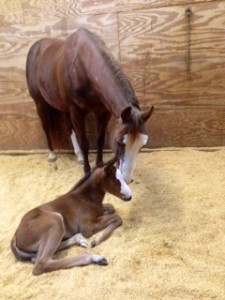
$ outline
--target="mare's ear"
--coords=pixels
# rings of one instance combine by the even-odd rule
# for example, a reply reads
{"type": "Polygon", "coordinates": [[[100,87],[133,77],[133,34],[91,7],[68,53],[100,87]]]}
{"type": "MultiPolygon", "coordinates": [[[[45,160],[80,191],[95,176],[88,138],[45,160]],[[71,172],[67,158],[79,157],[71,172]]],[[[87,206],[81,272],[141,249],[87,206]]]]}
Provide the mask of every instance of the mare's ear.
{"type": "Polygon", "coordinates": [[[142,118],[145,123],[148,119],[149,119],[152,114],[154,110],[154,106],[153,106],[147,111],[142,113],[142,118]]]}
{"type": "Polygon", "coordinates": [[[123,123],[127,123],[129,120],[131,116],[131,107],[128,107],[126,108],[122,111],[121,116],[123,123]]]}

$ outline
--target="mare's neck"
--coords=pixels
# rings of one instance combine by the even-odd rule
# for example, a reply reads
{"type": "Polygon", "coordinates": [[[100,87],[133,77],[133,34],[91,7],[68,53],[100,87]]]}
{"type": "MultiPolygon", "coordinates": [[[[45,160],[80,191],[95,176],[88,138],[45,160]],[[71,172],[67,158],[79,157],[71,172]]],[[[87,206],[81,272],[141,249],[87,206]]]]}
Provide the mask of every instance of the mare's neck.
{"type": "Polygon", "coordinates": [[[107,50],[100,51],[99,49],[96,49],[90,41],[86,41],[89,45],[86,50],[91,58],[91,62],[85,59],[83,61],[86,70],[88,70],[87,75],[92,87],[95,91],[101,100],[103,105],[118,119],[121,115],[122,111],[126,108],[130,106],[138,107],[137,100],[133,90],[130,83],[127,78],[123,73],[120,67],[114,59],[108,54],[106,54],[107,50]]]}

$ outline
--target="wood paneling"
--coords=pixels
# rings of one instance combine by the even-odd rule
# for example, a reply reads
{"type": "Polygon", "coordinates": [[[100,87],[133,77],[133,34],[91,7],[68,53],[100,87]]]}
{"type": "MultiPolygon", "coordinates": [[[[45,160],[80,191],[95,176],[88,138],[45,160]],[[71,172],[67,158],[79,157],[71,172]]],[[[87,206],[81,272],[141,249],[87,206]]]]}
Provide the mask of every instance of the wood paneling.
{"type": "MultiPolygon", "coordinates": [[[[119,48],[118,39],[117,16],[114,14],[108,14],[96,16],[80,16],[73,14],[73,11],[64,9],[63,1],[4,1],[5,9],[0,5],[0,13],[4,15],[0,35],[1,40],[0,55],[0,93],[1,97],[0,104],[0,150],[13,149],[25,149],[46,148],[46,140],[44,135],[37,115],[35,106],[28,93],[25,77],[25,66],[27,53],[32,44],[37,40],[46,36],[50,37],[65,38],[81,26],[89,28],[105,40],[116,59],[119,59],[119,48]]],[[[61,148],[71,148],[71,144],[68,138],[68,132],[61,136],[61,142],[57,139],[55,146],[61,148]]],[[[92,129],[91,133],[88,126],[88,132],[91,139],[91,147],[94,148],[95,144],[92,129]]]]}
{"type": "MultiPolygon", "coordinates": [[[[225,98],[224,94],[225,86],[225,1],[179,0],[126,0],[122,1],[96,0],[67,1],[55,0],[0,0],[0,106],[0,150],[7,149],[25,149],[46,148],[46,141],[37,116],[35,106],[28,93],[25,78],[25,65],[27,52],[34,41],[43,37],[52,37],[65,38],[79,27],[83,26],[92,30],[105,40],[116,59],[120,61],[124,71],[130,79],[143,110],[154,104],[157,109],[147,125],[151,136],[148,146],[153,148],[171,146],[216,146],[225,144],[225,98]],[[192,8],[190,39],[191,43],[190,52],[190,64],[191,80],[187,80],[187,17],[184,11],[188,5],[192,8]]],[[[92,116],[87,130],[91,139],[91,149],[96,147],[95,138],[94,121],[92,116]]],[[[57,143],[59,147],[71,147],[66,132],[57,143]]],[[[107,140],[106,147],[110,146],[107,140]]]]}
{"type": "MultiPolygon", "coordinates": [[[[147,9],[152,8],[161,8],[169,6],[174,6],[178,5],[183,6],[191,5],[197,3],[204,3],[213,1],[211,0],[122,0],[124,1],[118,0],[80,0],[77,6],[76,11],[82,14],[103,14],[111,12],[129,12],[135,10],[147,9]]],[[[71,1],[68,2],[71,3],[71,1]]]]}
{"type": "Polygon", "coordinates": [[[225,145],[225,109],[220,107],[199,106],[188,106],[184,107],[172,106],[170,108],[157,106],[155,113],[152,117],[150,125],[151,130],[150,133],[150,145],[154,145],[155,148],[160,148],[163,144],[169,147],[208,147],[208,146],[212,147],[220,145],[225,145]]]}
{"type": "Polygon", "coordinates": [[[158,139],[149,143],[155,147],[163,145],[170,146],[210,146],[221,145],[225,142],[223,138],[225,134],[223,124],[225,120],[224,116],[225,104],[225,78],[224,74],[225,60],[225,2],[217,1],[218,2],[192,5],[191,27],[190,64],[191,79],[187,80],[187,17],[185,13],[185,7],[180,6],[160,8],[119,14],[119,30],[121,63],[125,72],[129,77],[143,107],[148,107],[153,103],[157,108],[154,118],[156,123],[148,127],[158,139]],[[213,118],[218,126],[216,133],[216,127],[210,130],[213,118]],[[183,126],[179,123],[181,115],[184,119],[183,126]],[[205,131],[203,138],[199,135],[205,131]],[[162,134],[157,135],[160,131],[162,134]]]}

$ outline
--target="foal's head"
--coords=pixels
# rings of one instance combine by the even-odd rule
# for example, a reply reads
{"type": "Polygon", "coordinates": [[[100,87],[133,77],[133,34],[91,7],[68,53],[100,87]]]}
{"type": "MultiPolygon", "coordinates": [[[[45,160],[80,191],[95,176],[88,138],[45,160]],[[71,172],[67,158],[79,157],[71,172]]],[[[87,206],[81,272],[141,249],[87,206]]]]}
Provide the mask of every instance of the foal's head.
{"type": "Polygon", "coordinates": [[[104,188],[105,191],[125,201],[127,201],[131,200],[132,196],[132,192],[129,186],[125,182],[121,173],[120,170],[113,165],[111,164],[107,164],[98,170],[102,173],[102,184],[104,188]]]}
{"type": "Polygon", "coordinates": [[[115,137],[117,145],[117,152],[119,153],[118,162],[118,167],[121,172],[124,179],[128,184],[132,182],[133,178],[134,169],[136,164],[137,156],[140,150],[148,141],[148,137],[146,128],[145,123],[150,117],[155,107],[152,107],[148,112],[142,112],[134,108],[128,107],[122,112],[121,117],[121,122],[118,128],[117,132],[117,136],[115,137]]]}

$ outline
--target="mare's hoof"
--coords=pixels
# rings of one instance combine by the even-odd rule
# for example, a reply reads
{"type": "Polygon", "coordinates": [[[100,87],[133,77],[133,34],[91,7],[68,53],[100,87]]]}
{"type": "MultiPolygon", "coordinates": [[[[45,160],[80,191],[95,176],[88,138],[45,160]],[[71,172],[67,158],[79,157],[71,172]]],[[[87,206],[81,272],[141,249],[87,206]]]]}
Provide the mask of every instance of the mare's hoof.
{"type": "Polygon", "coordinates": [[[57,159],[57,155],[56,157],[55,153],[49,153],[48,160],[48,162],[55,162],[57,159]]]}
{"type": "Polygon", "coordinates": [[[57,157],[53,157],[55,158],[48,158],[48,162],[55,162],[57,159],[57,157]]]}
{"type": "Polygon", "coordinates": [[[84,165],[84,160],[82,159],[78,159],[78,164],[84,165]]]}
{"type": "Polygon", "coordinates": [[[97,262],[98,265],[102,265],[103,266],[108,265],[108,263],[106,259],[104,258],[103,258],[97,262]]]}

